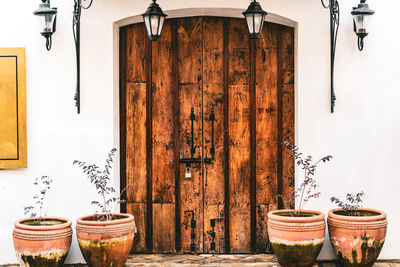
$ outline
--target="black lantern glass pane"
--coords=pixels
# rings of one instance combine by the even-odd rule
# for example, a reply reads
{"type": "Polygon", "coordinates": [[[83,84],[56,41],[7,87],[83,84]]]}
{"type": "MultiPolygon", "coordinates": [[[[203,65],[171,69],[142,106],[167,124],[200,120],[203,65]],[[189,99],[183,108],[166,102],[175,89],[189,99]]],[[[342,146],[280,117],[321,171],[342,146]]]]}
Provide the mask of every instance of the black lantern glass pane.
{"type": "Polygon", "coordinates": [[[166,17],[162,16],[160,18],[159,30],[158,31],[158,36],[161,36],[161,34],[165,18],[166,17]]]}
{"type": "Polygon", "coordinates": [[[154,36],[158,34],[159,23],[160,17],[159,15],[152,15],[150,16],[151,30],[151,35],[154,36]]]}
{"type": "Polygon", "coordinates": [[[150,17],[148,16],[144,16],[144,20],[147,32],[150,37],[151,35],[151,30],[150,17]]]}
{"type": "Polygon", "coordinates": [[[372,15],[360,14],[355,14],[357,15],[353,15],[353,18],[355,23],[356,29],[356,33],[360,34],[368,33],[367,31],[372,15]]]}
{"type": "Polygon", "coordinates": [[[246,17],[246,20],[250,34],[253,34],[254,33],[254,29],[253,24],[254,26],[253,20],[254,22],[254,18],[253,14],[248,14],[244,17],[246,17]]]}
{"type": "Polygon", "coordinates": [[[254,16],[254,33],[259,34],[261,33],[262,26],[263,24],[263,16],[264,18],[263,14],[259,13],[255,13],[254,16]]]}
{"type": "Polygon", "coordinates": [[[42,33],[52,33],[55,31],[54,26],[55,28],[55,24],[56,14],[38,14],[37,16],[39,24],[40,24],[42,33]]]}
{"type": "Polygon", "coordinates": [[[44,17],[44,19],[43,32],[48,33],[53,33],[54,31],[54,22],[56,15],[54,14],[46,14],[44,17]]]}

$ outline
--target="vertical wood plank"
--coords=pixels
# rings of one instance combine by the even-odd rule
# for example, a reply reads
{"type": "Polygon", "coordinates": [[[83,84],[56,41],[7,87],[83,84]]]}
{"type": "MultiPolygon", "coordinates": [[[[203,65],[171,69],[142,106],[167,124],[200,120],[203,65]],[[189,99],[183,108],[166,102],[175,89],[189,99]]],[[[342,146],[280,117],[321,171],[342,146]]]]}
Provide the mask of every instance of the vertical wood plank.
{"type": "Polygon", "coordinates": [[[223,109],[224,111],[223,100],[224,95],[223,80],[223,37],[223,22],[222,18],[206,17],[203,20],[203,126],[203,154],[207,157],[211,157],[212,135],[214,135],[215,157],[215,161],[210,164],[204,164],[204,231],[205,235],[204,242],[204,253],[223,253],[225,250],[224,245],[225,241],[224,232],[224,220],[216,222],[215,232],[216,232],[215,240],[216,246],[215,250],[211,250],[211,230],[210,219],[224,218],[224,198],[225,192],[224,187],[225,183],[224,178],[224,126],[223,122],[224,118],[223,109]],[[214,127],[214,133],[212,133],[212,126],[210,118],[212,109],[214,109],[215,116],[214,127]]]}
{"type": "MultiPolygon", "coordinates": [[[[286,26],[281,26],[281,35],[282,39],[281,44],[281,53],[280,58],[282,59],[280,80],[278,81],[282,86],[282,137],[282,141],[286,140],[293,144],[295,143],[294,121],[295,111],[295,106],[294,97],[295,97],[294,86],[294,29],[286,26]]],[[[293,208],[295,203],[292,197],[294,184],[294,160],[289,150],[284,149],[282,155],[282,194],[287,199],[292,199],[284,203],[285,208],[293,208]]]]}
{"type": "Polygon", "coordinates": [[[249,84],[249,42],[248,31],[243,20],[239,19],[231,19],[229,27],[229,88],[230,92],[229,99],[229,133],[230,139],[229,148],[230,182],[229,186],[230,196],[230,231],[231,235],[230,246],[230,251],[234,253],[251,251],[250,237],[250,133],[250,107],[249,84]]]}
{"type": "Polygon", "coordinates": [[[257,46],[256,55],[257,61],[256,84],[256,142],[257,150],[256,154],[257,160],[256,172],[257,204],[256,252],[265,252],[268,244],[267,219],[268,205],[277,203],[277,185],[278,175],[277,171],[278,155],[278,124],[277,120],[278,102],[278,90],[277,86],[278,74],[277,36],[278,28],[277,24],[266,23],[264,27],[257,46]]]}
{"type": "MultiPolygon", "coordinates": [[[[202,56],[202,17],[196,17],[194,18],[185,18],[177,20],[178,43],[178,64],[179,86],[180,116],[180,147],[184,157],[190,157],[191,129],[190,112],[193,107],[196,119],[194,122],[194,146],[197,148],[194,157],[203,157],[202,152],[202,72],[203,65],[202,56]]],[[[181,235],[182,248],[183,252],[190,252],[191,235],[190,218],[190,214],[186,211],[193,211],[196,222],[195,235],[196,252],[203,252],[203,185],[202,164],[192,164],[191,169],[191,179],[185,179],[185,164],[181,164],[180,169],[180,184],[181,216],[182,220],[181,235]]]]}
{"type": "Polygon", "coordinates": [[[147,66],[148,62],[147,59],[146,46],[142,45],[148,43],[148,38],[144,28],[144,24],[142,23],[131,25],[126,27],[127,50],[126,69],[126,82],[142,82],[147,83],[147,78],[146,74],[147,72],[147,66]]]}
{"type": "Polygon", "coordinates": [[[145,50],[147,60],[146,71],[147,84],[146,85],[146,159],[147,179],[146,183],[147,187],[147,214],[146,243],[148,251],[153,251],[153,224],[153,207],[152,202],[153,188],[153,163],[152,159],[153,155],[153,140],[152,131],[153,133],[152,125],[153,127],[152,120],[153,120],[152,113],[152,99],[153,95],[152,74],[152,43],[147,37],[146,42],[142,43],[146,48],[146,52],[145,50]]]}
{"type": "Polygon", "coordinates": [[[163,33],[157,42],[152,42],[152,129],[152,192],[153,209],[158,209],[153,211],[153,243],[155,252],[171,252],[175,251],[175,210],[174,205],[165,205],[175,203],[174,197],[175,181],[174,171],[175,163],[174,125],[173,118],[174,109],[172,104],[174,100],[173,88],[174,79],[173,68],[172,64],[173,60],[172,47],[172,29],[170,21],[166,20],[163,30],[163,33]]]}
{"type": "Polygon", "coordinates": [[[174,164],[175,184],[175,188],[174,192],[175,198],[175,248],[177,252],[182,251],[181,234],[181,212],[180,189],[180,164],[179,160],[180,156],[180,109],[179,86],[178,59],[178,45],[177,28],[177,24],[176,20],[171,20],[172,30],[171,28],[172,39],[171,41],[173,57],[172,59],[173,73],[174,74],[173,81],[173,114],[175,154],[174,156],[175,160],[174,164]]]}
{"type": "Polygon", "coordinates": [[[223,102],[224,108],[223,113],[224,111],[224,155],[225,159],[224,164],[224,175],[225,180],[224,189],[225,193],[224,198],[225,203],[224,208],[225,248],[225,253],[230,253],[230,218],[229,214],[230,206],[230,199],[229,180],[230,168],[229,164],[230,160],[229,155],[230,155],[229,144],[229,26],[230,18],[224,18],[223,27],[223,59],[224,63],[223,70],[223,79],[224,97],[223,102]]]}
{"type": "Polygon", "coordinates": [[[127,45],[126,74],[126,100],[127,104],[126,111],[126,172],[127,184],[131,185],[127,190],[127,200],[131,203],[135,202],[146,203],[147,199],[146,178],[147,173],[146,166],[146,82],[145,67],[146,61],[145,54],[145,49],[142,44],[145,42],[146,34],[142,28],[143,24],[137,25],[129,26],[126,33],[127,45]],[[138,61],[142,64],[137,64],[138,61]]]}
{"type": "Polygon", "coordinates": [[[279,81],[281,80],[282,74],[282,65],[283,63],[281,58],[282,50],[282,38],[281,27],[279,27],[278,34],[277,44],[278,62],[277,66],[278,70],[277,85],[278,83],[278,95],[277,99],[278,103],[278,110],[277,114],[278,118],[277,117],[278,123],[278,160],[277,165],[278,179],[277,183],[278,205],[278,209],[284,209],[288,200],[286,200],[284,195],[282,191],[283,177],[283,165],[282,167],[283,162],[282,157],[283,149],[282,145],[283,139],[282,131],[283,133],[283,110],[282,89],[282,85],[279,81]]]}
{"type": "Polygon", "coordinates": [[[153,248],[155,252],[161,252],[166,253],[175,251],[175,205],[172,203],[153,203],[153,233],[154,231],[153,240],[154,248],[153,248]]]}
{"type": "Polygon", "coordinates": [[[119,95],[120,103],[119,111],[120,119],[120,192],[121,196],[120,197],[124,202],[120,204],[121,207],[120,212],[125,213],[127,212],[126,205],[127,198],[125,189],[127,181],[126,176],[126,70],[127,52],[126,27],[122,27],[124,28],[120,28],[120,58],[119,67],[120,75],[119,79],[120,85],[119,95]]]}
{"type": "Polygon", "coordinates": [[[267,225],[268,217],[267,215],[269,211],[268,207],[270,206],[267,204],[263,204],[257,203],[256,212],[257,219],[256,244],[256,251],[260,253],[264,253],[267,251],[268,241],[268,223],[267,225]]]}
{"type": "Polygon", "coordinates": [[[133,244],[132,248],[132,252],[137,253],[142,253],[147,251],[146,244],[146,238],[147,210],[146,208],[147,204],[145,203],[127,203],[127,213],[131,214],[134,216],[136,225],[137,227],[137,232],[135,235],[133,244]]]}
{"type": "Polygon", "coordinates": [[[125,51],[121,51],[121,55],[126,54],[126,59],[121,60],[121,64],[125,64],[124,73],[125,77],[121,77],[121,83],[126,85],[125,99],[122,97],[121,103],[126,102],[125,113],[121,117],[126,119],[125,124],[126,135],[125,148],[120,148],[125,151],[125,169],[126,184],[130,185],[127,189],[126,193],[127,203],[127,212],[134,215],[137,223],[138,231],[133,248],[134,252],[146,252],[147,194],[146,139],[146,89],[147,83],[146,68],[148,61],[146,57],[145,46],[142,45],[148,40],[142,23],[125,27],[126,41],[125,51]]]}
{"type": "Polygon", "coordinates": [[[255,55],[256,51],[256,39],[250,39],[250,82],[249,86],[250,102],[250,217],[250,228],[251,234],[250,238],[251,246],[251,251],[255,253],[256,247],[256,197],[257,193],[256,188],[256,168],[257,164],[256,147],[256,109],[257,105],[256,100],[256,59],[255,55]]]}
{"type": "Polygon", "coordinates": [[[128,203],[147,203],[147,194],[146,196],[147,188],[146,179],[147,175],[146,162],[146,83],[128,83],[127,86],[126,98],[128,103],[126,110],[127,140],[126,159],[127,167],[126,171],[127,179],[127,184],[130,185],[127,190],[128,203]]]}
{"type": "Polygon", "coordinates": [[[256,238],[257,244],[257,252],[262,253],[273,253],[273,252],[270,246],[268,235],[268,226],[267,222],[268,220],[268,216],[267,216],[269,211],[275,210],[279,209],[277,204],[258,204],[257,207],[257,240],[256,238]]]}

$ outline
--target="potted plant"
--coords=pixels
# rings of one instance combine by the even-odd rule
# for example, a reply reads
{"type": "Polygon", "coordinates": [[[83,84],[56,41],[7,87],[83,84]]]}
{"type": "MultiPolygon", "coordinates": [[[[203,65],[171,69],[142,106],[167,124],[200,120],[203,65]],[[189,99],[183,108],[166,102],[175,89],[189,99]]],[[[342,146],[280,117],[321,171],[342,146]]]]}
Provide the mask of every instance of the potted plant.
{"type": "Polygon", "coordinates": [[[361,208],[362,198],[365,192],[361,192],[356,194],[346,194],[346,203],[335,197],[331,197],[331,201],[338,204],[339,208],[329,211],[328,216],[328,225],[330,240],[340,264],[343,266],[350,266],[355,267],[359,266],[366,267],[372,266],[379,256],[385,240],[387,228],[387,221],[385,212],[378,210],[365,208],[361,208]]]}
{"type": "Polygon", "coordinates": [[[136,230],[135,221],[133,215],[128,214],[114,213],[117,206],[122,202],[119,197],[114,197],[115,189],[109,185],[110,181],[110,171],[112,168],[113,158],[117,149],[112,149],[109,153],[106,162],[104,170],[100,170],[99,166],[95,165],[90,165],[85,162],[75,160],[73,164],[79,166],[90,181],[96,188],[101,198],[101,202],[97,201],[92,201],[92,205],[98,206],[98,210],[92,215],[82,217],[77,220],[76,231],[78,242],[84,258],[89,266],[98,267],[117,267],[124,266],[130,252],[136,230]]]}
{"type": "Polygon", "coordinates": [[[24,206],[25,214],[31,217],[18,220],[14,223],[13,238],[14,246],[16,254],[21,266],[35,266],[58,267],[62,266],[68,254],[71,245],[72,235],[71,221],[65,218],[53,217],[46,217],[45,213],[43,209],[46,195],[53,180],[47,176],[43,176],[40,178],[36,178],[34,184],[38,189],[38,194],[34,195],[34,205],[25,207],[24,206]]]}
{"type": "Polygon", "coordinates": [[[296,146],[292,146],[289,142],[283,142],[282,144],[291,151],[296,164],[299,165],[304,173],[304,179],[298,188],[293,191],[293,197],[298,200],[298,209],[275,210],[268,213],[268,229],[269,239],[278,261],[280,265],[286,267],[290,266],[297,267],[305,267],[312,266],[315,262],[319,254],[324,242],[325,232],[325,216],[322,212],[316,211],[304,210],[304,205],[311,199],[319,197],[318,186],[314,176],[319,163],[328,161],[333,157],[329,156],[324,157],[314,163],[312,156],[304,156],[296,146]]]}

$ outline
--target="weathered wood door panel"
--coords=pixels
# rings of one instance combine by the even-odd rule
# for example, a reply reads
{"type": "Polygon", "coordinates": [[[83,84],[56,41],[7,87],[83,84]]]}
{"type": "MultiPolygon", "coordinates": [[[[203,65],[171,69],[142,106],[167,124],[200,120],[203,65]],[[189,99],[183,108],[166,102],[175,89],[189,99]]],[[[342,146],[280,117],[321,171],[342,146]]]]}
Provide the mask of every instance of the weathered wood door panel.
{"type": "Polygon", "coordinates": [[[256,247],[257,251],[265,251],[268,245],[264,240],[268,240],[267,223],[267,215],[269,211],[277,209],[277,191],[278,148],[278,127],[271,127],[271,125],[278,125],[278,32],[278,25],[274,24],[266,24],[258,43],[256,47],[257,68],[256,73],[256,126],[256,145],[257,149],[256,156],[256,209],[257,207],[256,247]]]}
{"type": "Polygon", "coordinates": [[[225,179],[224,175],[225,167],[224,134],[224,36],[224,27],[227,24],[221,18],[205,17],[203,20],[203,64],[202,68],[203,74],[203,153],[204,157],[211,157],[212,143],[214,139],[215,157],[215,161],[211,164],[204,164],[203,172],[204,190],[204,200],[203,204],[204,210],[204,252],[212,252],[210,248],[213,242],[212,231],[210,220],[216,219],[214,229],[215,235],[214,239],[215,247],[213,251],[221,253],[225,252],[225,227],[224,220],[218,219],[224,219],[225,205],[225,179]],[[212,111],[214,111],[214,133],[212,127],[212,111]]]}
{"type": "Polygon", "coordinates": [[[251,226],[250,215],[251,211],[250,206],[250,142],[251,142],[250,129],[250,59],[249,38],[247,33],[246,24],[241,20],[231,20],[228,27],[229,37],[228,48],[229,57],[228,61],[229,67],[229,83],[228,87],[229,91],[228,103],[229,107],[229,188],[230,205],[229,207],[230,229],[230,249],[232,253],[246,252],[250,252],[251,248],[251,226]]]}
{"type": "MultiPolygon", "coordinates": [[[[202,122],[203,118],[202,113],[202,91],[203,87],[202,80],[202,36],[203,32],[202,25],[202,18],[198,17],[189,19],[180,19],[176,20],[177,34],[178,72],[179,104],[180,108],[179,130],[180,128],[180,151],[183,157],[189,158],[191,154],[191,144],[192,140],[191,129],[191,121],[190,119],[192,108],[194,113],[195,119],[193,123],[193,143],[195,150],[194,157],[202,157],[202,122]]],[[[182,219],[181,230],[182,251],[186,252],[190,252],[191,248],[192,238],[195,245],[195,251],[202,251],[203,247],[203,187],[202,164],[196,164],[191,166],[191,179],[185,179],[185,164],[181,164],[180,167],[180,215],[182,219]],[[194,230],[195,237],[191,237],[192,233],[191,222],[193,216],[197,224],[194,230]]]]}
{"type": "Polygon", "coordinates": [[[175,251],[175,171],[175,162],[174,153],[175,149],[174,134],[174,105],[170,104],[174,102],[174,79],[172,41],[172,29],[171,24],[166,24],[164,29],[165,35],[157,42],[152,42],[152,60],[151,75],[152,84],[150,97],[152,102],[151,113],[152,159],[152,192],[153,214],[153,248],[155,252],[170,252],[175,251]]]}
{"type": "Polygon", "coordinates": [[[128,201],[122,209],[136,216],[138,231],[133,252],[176,252],[237,253],[264,252],[268,250],[267,211],[294,204],[282,201],[279,195],[289,200],[293,183],[293,160],[280,144],[283,140],[294,141],[294,32],[292,28],[266,22],[260,40],[249,40],[245,21],[241,19],[210,17],[195,17],[167,20],[160,41],[149,42],[142,23],[121,28],[120,63],[121,105],[121,188],[131,184],[123,196],[128,201]],[[190,158],[193,152],[193,158],[214,159],[191,164],[190,178],[185,178],[186,164],[180,162],[180,158],[190,158]]]}
{"type": "Polygon", "coordinates": [[[142,26],[138,24],[125,28],[125,34],[121,34],[120,49],[124,55],[121,59],[120,64],[120,104],[121,110],[120,115],[121,123],[120,127],[121,141],[121,159],[123,159],[123,164],[121,164],[121,173],[125,179],[120,179],[123,186],[128,185],[126,192],[123,196],[127,201],[126,206],[126,211],[131,214],[134,214],[138,229],[138,233],[135,237],[135,250],[141,252],[147,251],[148,245],[146,242],[147,235],[148,202],[148,194],[147,190],[148,172],[146,160],[147,146],[147,95],[149,79],[147,72],[147,68],[149,61],[147,49],[150,43],[142,26]]]}

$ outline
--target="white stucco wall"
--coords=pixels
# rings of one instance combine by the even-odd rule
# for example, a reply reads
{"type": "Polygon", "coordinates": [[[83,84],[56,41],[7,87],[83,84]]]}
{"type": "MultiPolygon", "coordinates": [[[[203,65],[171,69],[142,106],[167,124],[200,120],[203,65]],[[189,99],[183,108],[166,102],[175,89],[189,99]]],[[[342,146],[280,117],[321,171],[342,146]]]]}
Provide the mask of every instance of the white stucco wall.
{"type": "MultiPolygon", "coordinates": [[[[365,206],[384,210],[390,215],[387,241],[381,254],[381,259],[399,258],[400,213],[396,198],[400,193],[400,174],[396,171],[400,158],[400,99],[398,62],[400,58],[400,52],[397,48],[400,38],[395,30],[399,23],[393,6],[397,6],[397,0],[369,1],[370,7],[376,11],[363,52],[358,51],[350,13],[352,6],[358,4],[357,0],[339,0],[341,5],[341,26],[338,39],[336,70],[336,94],[338,99],[335,114],[330,113],[329,64],[329,12],[321,7],[320,0],[260,0],[264,9],[297,22],[296,143],[306,152],[318,156],[331,154],[335,159],[321,168],[319,174],[322,195],[320,199],[309,204],[308,208],[326,212],[334,207],[328,200],[333,195],[343,197],[346,192],[356,192],[362,190],[366,192],[365,206]]],[[[114,22],[143,13],[151,1],[127,0],[95,0],[91,9],[83,12],[82,23],[82,114],[77,116],[73,99],[75,88],[75,57],[71,25],[73,1],[52,0],[52,5],[57,6],[59,11],[57,28],[51,52],[46,51],[38,23],[32,13],[38,6],[39,0],[13,0],[3,1],[0,13],[0,47],[27,47],[28,168],[23,170],[0,170],[0,204],[2,209],[0,223],[0,264],[16,263],[11,236],[14,220],[23,217],[23,206],[31,202],[33,177],[47,174],[55,180],[47,202],[48,214],[66,217],[74,220],[78,217],[93,212],[89,201],[97,196],[93,188],[72,163],[75,158],[102,164],[108,149],[118,146],[118,103],[117,62],[114,56],[114,22]]],[[[247,8],[250,1],[236,0],[159,0],[160,4],[165,11],[186,8],[247,8]]],[[[83,262],[75,238],[68,259],[68,263],[83,262]]],[[[320,256],[323,260],[333,258],[330,246],[327,242],[320,256]]],[[[119,172],[116,168],[115,185],[119,187],[119,172]]]]}

